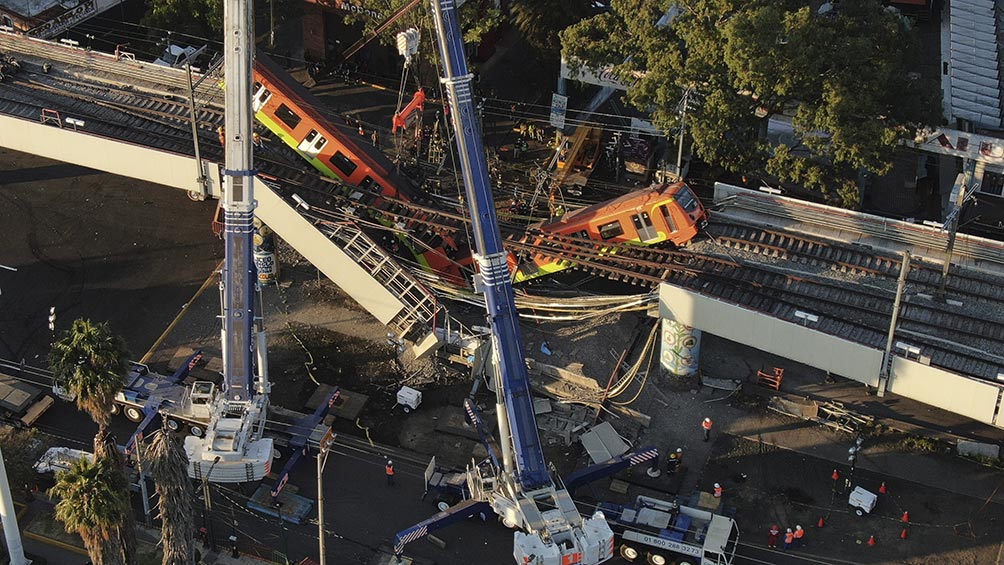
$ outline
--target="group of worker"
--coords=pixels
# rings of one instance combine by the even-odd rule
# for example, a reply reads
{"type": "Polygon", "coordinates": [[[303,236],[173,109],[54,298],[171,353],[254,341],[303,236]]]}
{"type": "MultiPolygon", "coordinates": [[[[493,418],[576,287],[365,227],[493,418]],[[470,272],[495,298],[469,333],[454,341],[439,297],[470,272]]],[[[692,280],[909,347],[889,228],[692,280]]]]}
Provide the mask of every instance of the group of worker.
{"type": "MultiPolygon", "coordinates": [[[[788,527],[783,535],[783,550],[788,550],[794,548],[800,548],[804,547],[804,536],[805,532],[800,525],[796,525],[794,530],[788,527]]],[[[773,524],[768,533],[768,540],[767,547],[774,549],[778,548],[778,543],[782,540],[782,536],[778,525],[773,524]]]]}

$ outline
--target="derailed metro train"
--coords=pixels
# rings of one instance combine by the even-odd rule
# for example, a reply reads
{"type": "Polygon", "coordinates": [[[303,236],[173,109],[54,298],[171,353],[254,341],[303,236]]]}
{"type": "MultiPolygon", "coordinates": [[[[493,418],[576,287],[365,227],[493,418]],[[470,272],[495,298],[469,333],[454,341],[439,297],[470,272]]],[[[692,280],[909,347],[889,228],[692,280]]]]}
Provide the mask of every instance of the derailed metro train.
{"type": "MultiPolygon", "coordinates": [[[[389,159],[354,128],[346,124],[334,124],[320,113],[321,102],[267,57],[259,53],[255,60],[252,108],[258,120],[324,175],[356,187],[388,197],[409,201],[422,199],[417,189],[408,178],[398,173],[389,159]]],[[[690,242],[708,222],[708,213],[691,189],[683,182],[660,184],[635,191],[612,200],[567,213],[558,219],[533,226],[536,230],[606,242],[651,245],[667,242],[675,246],[683,246],[690,242]]],[[[428,270],[440,273],[453,282],[463,280],[460,268],[471,263],[467,246],[445,235],[431,243],[429,250],[414,249],[416,258],[428,270]]],[[[520,264],[510,259],[515,282],[523,282],[563,270],[569,266],[566,262],[536,254],[520,264]]]]}
{"type": "MultiPolygon", "coordinates": [[[[252,108],[255,118],[324,175],[361,189],[387,197],[407,201],[414,201],[420,197],[418,190],[408,178],[398,173],[393,163],[358,130],[346,124],[333,123],[318,110],[323,104],[264,54],[257,53],[253,69],[254,84],[252,98],[252,108]]],[[[443,274],[452,282],[463,284],[464,279],[458,259],[469,254],[446,233],[432,236],[425,243],[429,248],[412,247],[405,236],[398,236],[413,252],[416,259],[425,269],[443,274]]],[[[397,222],[390,216],[381,220],[390,227],[397,222]]],[[[372,207],[381,208],[381,202],[368,202],[372,207]]]]}
{"type": "MultiPolygon", "coordinates": [[[[677,247],[686,246],[708,223],[708,212],[689,186],[682,182],[670,184],[658,184],[623,195],[615,199],[566,213],[557,219],[534,226],[535,230],[547,234],[556,234],[601,242],[644,245],[668,244],[677,247]]],[[[515,265],[514,282],[523,282],[563,270],[571,266],[568,262],[537,254],[515,265]]],[[[530,241],[534,236],[527,236],[524,241],[530,241]]],[[[536,236],[538,242],[544,236],[536,236]]]]}

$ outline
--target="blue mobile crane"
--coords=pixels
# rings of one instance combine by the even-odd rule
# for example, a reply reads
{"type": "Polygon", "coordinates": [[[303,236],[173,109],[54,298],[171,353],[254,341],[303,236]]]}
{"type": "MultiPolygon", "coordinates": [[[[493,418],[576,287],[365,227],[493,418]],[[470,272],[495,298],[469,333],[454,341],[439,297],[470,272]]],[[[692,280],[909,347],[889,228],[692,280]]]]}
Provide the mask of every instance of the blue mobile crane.
{"type": "Polygon", "coordinates": [[[251,108],[253,47],[252,8],[250,0],[226,0],[224,13],[225,101],[225,124],[223,132],[225,159],[223,195],[225,258],[221,279],[223,386],[212,401],[211,418],[204,437],[188,436],[184,443],[189,459],[189,475],[194,478],[231,483],[261,480],[270,470],[273,452],[272,439],[263,437],[268,404],[269,382],[267,374],[266,341],[261,318],[256,313],[257,276],[253,260],[254,172],[252,152],[252,112],[251,108]]]}
{"type": "MultiPolygon", "coordinates": [[[[509,269],[495,211],[484,148],[473,99],[472,76],[468,71],[454,0],[430,0],[443,68],[442,82],[446,87],[476,248],[475,258],[480,269],[474,285],[484,293],[492,343],[491,375],[496,395],[496,411],[500,433],[500,462],[497,455],[467,469],[465,500],[396,535],[395,553],[401,555],[406,544],[449,524],[474,515],[496,512],[504,524],[514,527],[514,558],[523,565],[595,565],[613,556],[614,534],[601,512],[583,518],[567,490],[545,462],[533,407],[529,377],[509,269]]],[[[652,447],[633,456],[640,462],[658,456],[652,447]]],[[[594,469],[590,476],[597,479],[603,471],[594,469]]],[[[596,466],[611,473],[616,467],[596,466]]],[[[479,423],[476,413],[471,414],[472,421],[479,423]]]]}

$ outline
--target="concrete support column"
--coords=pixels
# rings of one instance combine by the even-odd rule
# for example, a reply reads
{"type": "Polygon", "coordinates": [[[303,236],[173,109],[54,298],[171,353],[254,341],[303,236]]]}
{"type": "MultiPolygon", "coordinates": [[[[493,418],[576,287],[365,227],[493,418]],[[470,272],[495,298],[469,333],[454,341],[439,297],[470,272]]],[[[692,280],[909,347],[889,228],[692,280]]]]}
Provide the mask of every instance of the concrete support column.
{"type": "Polygon", "coordinates": [[[660,351],[661,367],[672,376],[681,377],[688,377],[698,374],[699,364],[701,331],[697,329],[669,319],[662,319],[660,351]]]}

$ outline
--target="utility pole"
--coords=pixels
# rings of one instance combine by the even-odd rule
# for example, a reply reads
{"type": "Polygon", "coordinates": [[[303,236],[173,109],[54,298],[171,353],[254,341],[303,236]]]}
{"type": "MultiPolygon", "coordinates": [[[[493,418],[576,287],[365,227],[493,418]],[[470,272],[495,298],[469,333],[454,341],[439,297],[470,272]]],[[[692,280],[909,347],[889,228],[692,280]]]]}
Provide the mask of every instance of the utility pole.
{"type": "Polygon", "coordinates": [[[2,452],[0,452],[0,519],[2,523],[11,565],[30,565],[31,561],[26,558],[24,552],[10,488],[2,452]]]}
{"type": "Polygon", "coordinates": [[[679,134],[678,154],[676,164],[676,173],[679,181],[683,178],[681,166],[682,166],[682,159],[684,140],[686,112],[687,112],[689,97],[691,90],[692,89],[688,88],[684,91],[682,102],[681,100],[681,118],[679,134]]]}
{"type": "MultiPolygon", "coordinates": [[[[948,215],[948,240],[941,281],[937,295],[939,300],[944,300],[951,261],[962,209],[967,199],[967,186],[974,182],[976,160],[967,159],[961,178],[954,208],[948,215]]],[[[973,192],[977,188],[974,183],[973,192]]]]}
{"type": "Polygon", "coordinates": [[[324,503],[322,474],[330,448],[333,443],[335,436],[333,431],[330,427],[320,442],[317,458],[317,485],[318,529],[319,543],[320,565],[326,565],[325,529],[324,512],[324,503]]]}
{"type": "Polygon", "coordinates": [[[274,6],[275,0],[269,0],[270,31],[269,36],[269,45],[270,49],[275,48],[275,29],[274,10],[274,6]]]}
{"type": "MultiPolygon", "coordinates": [[[[144,525],[151,526],[150,517],[149,495],[143,469],[141,452],[143,447],[142,444],[143,436],[141,432],[136,440],[135,453],[137,466],[137,470],[139,474],[139,483],[141,494],[143,498],[144,525]]],[[[160,433],[168,433],[164,431],[160,433]]]]}
{"type": "Polygon", "coordinates": [[[892,357],[891,353],[894,341],[895,331],[897,326],[901,303],[910,266],[911,256],[909,249],[903,252],[903,257],[900,274],[889,327],[887,337],[887,342],[880,371],[877,392],[877,396],[883,397],[885,393],[891,371],[892,357]]]}
{"type": "Polygon", "coordinates": [[[191,127],[193,138],[195,155],[197,167],[197,181],[200,189],[197,196],[192,196],[192,200],[204,200],[208,193],[207,179],[205,173],[205,168],[201,158],[200,149],[194,92],[195,92],[192,75],[191,64],[187,60],[185,65],[187,73],[189,93],[188,100],[191,119],[191,127]]]}

